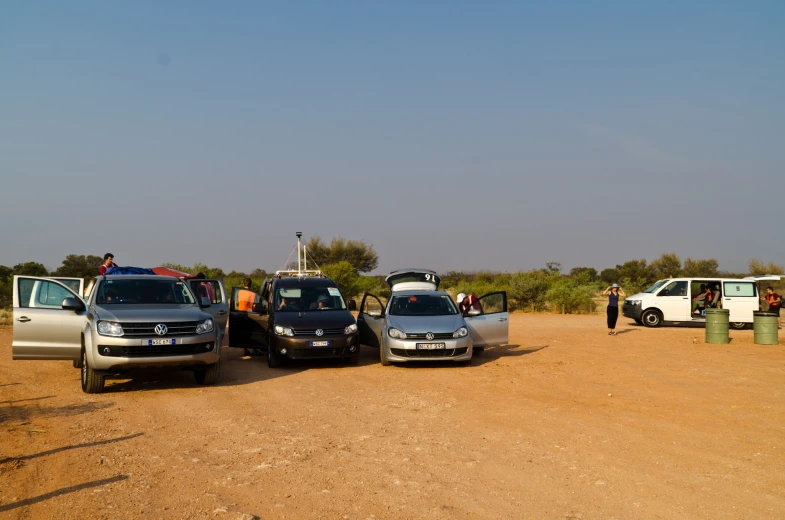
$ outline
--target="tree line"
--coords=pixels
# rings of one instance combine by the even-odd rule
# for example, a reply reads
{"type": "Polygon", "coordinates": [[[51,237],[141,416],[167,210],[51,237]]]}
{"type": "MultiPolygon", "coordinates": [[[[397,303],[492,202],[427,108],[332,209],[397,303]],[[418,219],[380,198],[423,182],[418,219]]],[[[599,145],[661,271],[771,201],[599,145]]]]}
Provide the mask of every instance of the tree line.
{"type": "MultiPolygon", "coordinates": [[[[455,295],[461,293],[481,295],[506,290],[511,310],[543,312],[589,313],[595,310],[600,292],[611,283],[619,283],[628,295],[639,292],[660,279],[671,277],[723,277],[736,278],[758,274],[784,274],[785,270],[778,264],[751,259],[746,273],[729,272],[721,270],[717,259],[683,259],[674,253],[666,253],[649,263],[646,259],[634,259],[600,271],[592,267],[576,267],[564,273],[559,262],[548,262],[543,268],[512,272],[463,272],[453,271],[442,274],[441,288],[455,295]]],[[[328,244],[316,235],[305,242],[310,266],[318,267],[337,284],[348,298],[359,298],[365,291],[387,299],[390,292],[384,281],[385,275],[368,275],[378,267],[379,258],[373,246],[365,242],[335,237],[328,244]]],[[[0,266],[0,308],[10,307],[12,303],[12,280],[14,275],[79,277],[88,280],[96,276],[103,260],[100,256],[71,254],[66,257],[58,268],[50,272],[44,265],[36,262],[21,263],[12,267],[0,266]]],[[[168,267],[195,274],[204,273],[207,278],[221,279],[228,288],[242,285],[245,278],[251,278],[254,290],[260,290],[262,282],[272,274],[260,267],[248,273],[236,271],[225,272],[220,268],[196,263],[189,266],[174,264],[162,264],[168,267]]]]}

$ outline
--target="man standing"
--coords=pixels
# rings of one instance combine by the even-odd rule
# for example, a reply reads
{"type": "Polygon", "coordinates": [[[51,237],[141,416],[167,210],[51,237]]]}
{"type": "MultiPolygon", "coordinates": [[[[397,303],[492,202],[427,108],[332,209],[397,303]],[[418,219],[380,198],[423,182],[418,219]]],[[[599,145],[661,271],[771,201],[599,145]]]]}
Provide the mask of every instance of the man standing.
{"type": "Polygon", "coordinates": [[[106,253],[103,258],[104,258],[104,262],[99,268],[99,274],[102,275],[106,274],[106,271],[109,269],[117,266],[113,261],[114,255],[111,253],[106,253]]]}
{"type": "Polygon", "coordinates": [[[782,328],[781,324],[780,311],[782,301],[780,295],[773,291],[773,287],[769,286],[767,289],[767,293],[765,297],[769,304],[769,312],[777,313],[778,321],[778,328],[781,329],[782,328]]]}

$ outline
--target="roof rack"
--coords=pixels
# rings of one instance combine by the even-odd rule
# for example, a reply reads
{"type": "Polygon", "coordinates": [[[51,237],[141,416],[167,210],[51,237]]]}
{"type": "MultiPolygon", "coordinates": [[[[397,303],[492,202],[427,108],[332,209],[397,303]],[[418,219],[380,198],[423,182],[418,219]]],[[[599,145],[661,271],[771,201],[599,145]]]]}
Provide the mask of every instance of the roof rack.
{"type": "Polygon", "coordinates": [[[274,278],[308,278],[312,277],[319,278],[327,278],[327,276],[323,274],[321,270],[280,270],[275,272],[274,278]]]}

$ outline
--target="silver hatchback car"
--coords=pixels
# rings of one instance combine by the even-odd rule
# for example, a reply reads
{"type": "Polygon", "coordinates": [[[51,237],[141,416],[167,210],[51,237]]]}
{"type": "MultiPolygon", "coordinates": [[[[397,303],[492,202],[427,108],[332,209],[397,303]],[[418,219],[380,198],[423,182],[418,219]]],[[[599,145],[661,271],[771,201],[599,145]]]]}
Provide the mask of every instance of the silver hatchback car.
{"type": "Polygon", "coordinates": [[[106,376],[125,372],[136,368],[172,366],[193,370],[198,384],[214,384],[219,376],[220,348],[227,313],[226,294],[222,283],[217,280],[193,280],[189,282],[173,277],[152,275],[116,275],[98,277],[82,297],[82,280],[15,276],[13,291],[14,332],[12,350],[14,360],[73,360],[74,367],[81,369],[82,390],[87,393],[100,393],[103,389],[106,376]],[[195,298],[203,284],[211,284],[210,289],[202,292],[209,297],[195,298]]]}
{"type": "Polygon", "coordinates": [[[400,362],[432,360],[470,363],[475,349],[508,343],[508,316],[506,292],[490,293],[479,299],[472,309],[463,314],[448,293],[437,290],[441,278],[433,271],[421,269],[404,269],[392,272],[386,279],[391,289],[391,297],[385,305],[376,295],[364,294],[357,320],[361,344],[379,348],[381,364],[385,366],[400,362]]]}

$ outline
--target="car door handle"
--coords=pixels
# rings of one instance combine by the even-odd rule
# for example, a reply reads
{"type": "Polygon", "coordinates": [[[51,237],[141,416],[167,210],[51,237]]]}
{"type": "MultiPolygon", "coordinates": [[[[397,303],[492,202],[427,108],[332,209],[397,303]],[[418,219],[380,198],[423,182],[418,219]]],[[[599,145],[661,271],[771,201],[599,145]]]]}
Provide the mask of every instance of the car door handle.
{"type": "Polygon", "coordinates": [[[22,317],[17,318],[17,321],[22,322],[27,322],[31,321],[31,319],[25,316],[20,316],[22,317]]]}
{"type": "Polygon", "coordinates": [[[218,312],[218,315],[225,315],[226,313],[226,311],[224,310],[222,310],[218,312]]]}
{"type": "Polygon", "coordinates": [[[507,318],[498,318],[498,321],[503,322],[507,321],[507,318]]]}

